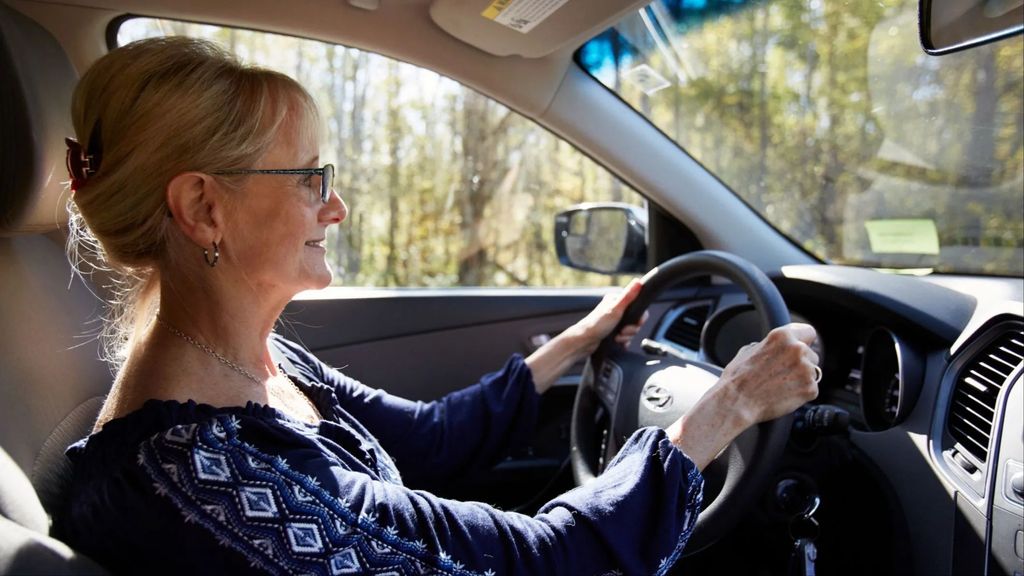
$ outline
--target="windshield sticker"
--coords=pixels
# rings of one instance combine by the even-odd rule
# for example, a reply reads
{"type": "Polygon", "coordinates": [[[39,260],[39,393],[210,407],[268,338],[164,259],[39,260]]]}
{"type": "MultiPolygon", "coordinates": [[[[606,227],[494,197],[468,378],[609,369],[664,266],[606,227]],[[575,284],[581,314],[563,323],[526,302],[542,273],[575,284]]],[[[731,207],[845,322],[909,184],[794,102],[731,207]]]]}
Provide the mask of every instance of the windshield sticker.
{"type": "Polygon", "coordinates": [[[495,0],[481,13],[483,17],[522,33],[527,33],[546,19],[569,0],[495,0]]]}
{"type": "Polygon", "coordinates": [[[938,255],[940,250],[937,228],[933,219],[887,219],[885,220],[870,220],[865,223],[871,251],[877,254],[909,254],[938,255]]]}
{"type": "Polygon", "coordinates": [[[624,74],[623,79],[636,86],[649,96],[670,86],[670,82],[647,64],[641,64],[631,69],[624,74]]]}

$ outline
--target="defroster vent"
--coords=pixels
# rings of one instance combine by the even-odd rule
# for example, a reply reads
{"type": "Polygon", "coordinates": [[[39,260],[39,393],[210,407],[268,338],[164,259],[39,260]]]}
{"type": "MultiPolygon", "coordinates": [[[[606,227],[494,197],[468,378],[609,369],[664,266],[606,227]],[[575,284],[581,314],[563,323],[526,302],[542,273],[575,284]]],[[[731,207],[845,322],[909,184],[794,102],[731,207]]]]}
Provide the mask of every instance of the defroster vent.
{"type": "Polygon", "coordinates": [[[1008,329],[1004,324],[1002,334],[996,338],[975,357],[965,364],[958,375],[952,399],[948,424],[950,434],[960,445],[961,449],[973,456],[983,466],[987,461],[999,393],[1014,372],[1024,361],[1024,332],[1019,325],[1008,329]]]}

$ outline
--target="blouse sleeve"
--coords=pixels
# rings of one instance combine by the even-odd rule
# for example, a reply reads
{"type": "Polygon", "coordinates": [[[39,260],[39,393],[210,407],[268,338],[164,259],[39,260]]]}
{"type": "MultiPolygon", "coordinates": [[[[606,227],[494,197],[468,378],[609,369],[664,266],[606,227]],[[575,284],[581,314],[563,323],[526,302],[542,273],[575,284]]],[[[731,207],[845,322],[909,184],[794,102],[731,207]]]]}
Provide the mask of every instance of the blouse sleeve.
{"type": "Polygon", "coordinates": [[[273,573],[367,574],[372,573],[469,575],[474,574],[664,574],[677,559],[694,526],[700,507],[703,480],[691,461],[670,443],[662,430],[650,427],[636,432],[601,477],[546,504],[535,517],[499,511],[484,504],[446,500],[340,467],[337,461],[294,436],[243,423],[231,416],[222,416],[155,436],[141,446],[138,457],[139,469],[148,478],[141,484],[152,485],[154,497],[174,504],[184,522],[201,527],[204,537],[241,555],[249,566],[273,573]]]}
{"type": "Polygon", "coordinates": [[[530,370],[521,355],[513,355],[500,370],[483,376],[479,382],[431,402],[410,401],[364,385],[322,362],[295,344],[279,338],[279,342],[299,370],[308,371],[308,376],[334,389],[339,404],[377,439],[384,450],[394,461],[408,485],[427,489],[434,488],[455,476],[491,467],[516,448],[527,443],[536,425],[539,401],[530,370]]]}

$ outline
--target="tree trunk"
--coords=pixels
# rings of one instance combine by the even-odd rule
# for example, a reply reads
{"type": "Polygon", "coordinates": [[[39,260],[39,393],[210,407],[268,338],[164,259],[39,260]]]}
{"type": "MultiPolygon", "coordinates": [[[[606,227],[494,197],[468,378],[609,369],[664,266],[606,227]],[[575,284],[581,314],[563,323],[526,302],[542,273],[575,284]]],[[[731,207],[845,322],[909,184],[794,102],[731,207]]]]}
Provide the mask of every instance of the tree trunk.
{"type": "Polygon", "coordinates": [[[353,231],[349,234],[349,246],[347,264],[346,268],[354,282],[362,271],[363,253],[365,238],[365,223],[363,214],[351,207],[355,204],[361,204],[360,199],[364,190],[363,183],[368,179],[366,173],[370,167],[363,157],[364,120],[363,116],[367,91],[369,83],[368,76],[365,72],[367,68],[367,54],[359,52],[356,58],[351,58],[346,49],[346,63],[352,67],[345,74],[351,84],[352,102],[349,126],[350,132],[343,154],[349,167],[346,186],[350,213],[355,214],[357,219],[352,226],[353,231]],[[360,171],[358,175],[353,172],[360,171]]]}
{"type": "Polygon", "coordinates": [[[490,156],[492,148],[487,145],[487,104],[486,98],[472,91],[466,91],[464,100],[462,144],[463,156],[463,183],[459,205],[460,209],[460,233],[462,244],[458,267],[458,281],[460,286],[478,286],[483,284],[487,256],[480,232],[480,225],[484,210],[489,200],[490,184],[490,175],[485,169],[492,164],[490,156]]]}
{"type": "Polygon", "coordinates": [[[813,225],[824,240],[828,248],[825,253],[842,254],[840,227],[833,225],[842,215],[844,202],[837,184],[842,168],[839,158],[838,121],[842,114],[842,105],[839,101],[841,92],[837,82],[837,62],[836,53],[838,47],[836,39],[839,32],[839,21],[841,17],[834,7],[830,10],[826,5],[825,22],[825,38],[829,39],[825,64],[826,76],[825,86],[827,91],[826,112],[829,124],[832,128],[824,147],[825,162],[820,194],[818,198],[813,225]]]}
{"type": "Polygon", "coordinates": [[[762,2],[754,19],[758,23],[754,34],[756,57],[755,55],[756,68],[754,76],[758,84],[759,147],[757,175],[757,197],[759,205],[765,205],[768,174],[768,153],[770,142],[768,95],[767,85],[768,81],[766,52],[768,44],[768,7],[762,2]]]}
{"type": "Polygon", "coordinates": [[[384,278],[387,285],[394,286],[400,285],[398,270],[398,255],[399,207],[401,156],[400,147],[402,132],[400,124],[400,112],[398,106],[398,96],[400,85],[400,81],[396,62],[389,62],[388,71],[386,105],[386,129],[388,136],[389,162],[387,170],[388,176],[388,211],[389,217],[387,241],[387,254],[384,273],[384,278]]]}
{"type": "Polygon", "coordinates": [[[991,185],[995,163],[995,117],[998,100],[996,81],[995,53],[991,50],[980,50],[975,53],[976,66],[974,73],[976,80],[974,98],[975,108],[972,120],[973,129],[970,134],[969,142],[964,155],[965,166],[962,173],[968,185],[982,187],[991,185]]]}

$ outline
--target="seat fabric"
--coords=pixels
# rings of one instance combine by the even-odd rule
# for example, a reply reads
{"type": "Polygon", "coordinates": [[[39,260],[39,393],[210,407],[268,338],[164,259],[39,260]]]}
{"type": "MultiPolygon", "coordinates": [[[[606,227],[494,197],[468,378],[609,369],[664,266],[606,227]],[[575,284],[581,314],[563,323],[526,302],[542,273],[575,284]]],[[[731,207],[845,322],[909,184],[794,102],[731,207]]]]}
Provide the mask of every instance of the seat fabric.
{"type": "Polygon", "coordinates": [[[69,443],[89,433],[111,382],[111,371],[100,358],[97,338],[103,306],[88,282],[74,274],[65,254],[65,234],[60,228],[66,222],[63,149],[63,137],[73,135],[70,124],[70,102],[77,75],[60,45],[45,29],[0,1],[0,162],[0,574],[100,574],[103,569],[48,535],[51,515],[61,507],[70,477],[70,464],[63,453],[69,443]]]}
{"type": "Polygon", "coordinates": [[[4,451],[0,449],[0,528],[0,574],[105,574],[104,570],[87,558],[77,553],[61,542],[45,535],[48,525],[47,516],[28,479],[4,451]]]}

